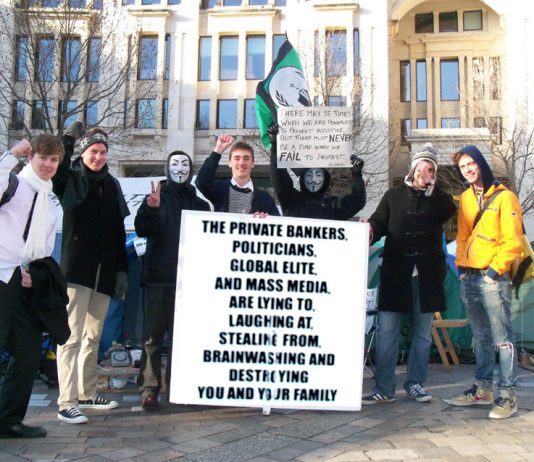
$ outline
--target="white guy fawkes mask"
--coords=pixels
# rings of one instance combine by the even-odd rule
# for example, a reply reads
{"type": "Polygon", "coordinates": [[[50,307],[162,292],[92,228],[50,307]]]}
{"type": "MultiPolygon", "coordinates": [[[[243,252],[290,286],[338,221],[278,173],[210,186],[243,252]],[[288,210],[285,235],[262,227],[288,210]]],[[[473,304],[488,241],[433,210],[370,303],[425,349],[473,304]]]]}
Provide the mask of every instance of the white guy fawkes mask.
{"type": "Polygon", "coordinates": [[[319,191],[323,187],[325,180],[325,174],[323,168],[311,168],[305,171],[304,178],[304,185],[308,191],[313,192],[319,191]]]}
{"type": "Polygon", "coordinates": [[[188,180],[190,172],[190,162],[189,158],[185,155],[181,154],[175,154],[170,157],[169,162],[168,170],[169,174],[169,178],[175,183],[182,184],[188,180]]]}

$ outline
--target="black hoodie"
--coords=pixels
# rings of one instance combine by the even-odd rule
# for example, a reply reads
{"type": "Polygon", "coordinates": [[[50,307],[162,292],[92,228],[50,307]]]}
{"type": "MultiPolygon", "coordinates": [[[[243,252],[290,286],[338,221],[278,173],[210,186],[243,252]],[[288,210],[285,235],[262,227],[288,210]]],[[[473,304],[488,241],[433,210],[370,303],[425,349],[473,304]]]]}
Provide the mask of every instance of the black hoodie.
{"type": "Polygon", "coordinates": [[[148,207],[146,196],[138,210],[135,220],[135,229],[138,236],[147,238],[147,248],[145,256],[145,266],[143,274],[143,282],[151,284],[158,284],[172,286],[176,284],[177,263],[182,210],[210,210],[209,204],[205,201],[196,196],[196,190],[190,183],[193,173],[193,165],[190,156],[180,151],[175,151],[168,156],[165,169],[167,180],[161,180],[160,206],[156,208],[148,207]],[[183,183],[179,184],[171,181],[168,175],[168,166],[170,157],[177,154],[186,155],[189,159],[191,167],[188,179],[183,183]]]}

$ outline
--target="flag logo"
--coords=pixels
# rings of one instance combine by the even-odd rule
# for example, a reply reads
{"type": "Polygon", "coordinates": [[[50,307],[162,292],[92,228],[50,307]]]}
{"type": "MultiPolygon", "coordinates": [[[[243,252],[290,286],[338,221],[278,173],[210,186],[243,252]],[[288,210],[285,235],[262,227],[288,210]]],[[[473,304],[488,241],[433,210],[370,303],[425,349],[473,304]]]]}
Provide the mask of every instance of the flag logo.
{"type": "Polygon", "coordinates": [[[312,106],[311,101],[306,82],[298,54],[289,41],[287,39],[282,45],[269,73],[265,79],[258,83],[256,91],[256,111],[261,141],[267,149],[271,148],[267,130],[272,123],[277,121],[277,107],[295,107],[312,106]]]}
{"type": "Polygon", "coordinates": [[[311,106],[311,103],[305,79],[302,71],[294,67],[283,67],[276,71],[271,80],[269,87],[269,92],[272,99],[276,102],[277,106],[291,107],[306,106],[311,106]]]}

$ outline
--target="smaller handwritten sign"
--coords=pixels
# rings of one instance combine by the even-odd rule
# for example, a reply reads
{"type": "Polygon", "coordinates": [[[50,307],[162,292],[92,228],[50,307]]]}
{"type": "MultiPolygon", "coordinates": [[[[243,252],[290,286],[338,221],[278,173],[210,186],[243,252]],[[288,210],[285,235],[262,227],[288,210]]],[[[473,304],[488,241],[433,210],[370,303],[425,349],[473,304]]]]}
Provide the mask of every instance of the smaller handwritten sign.
{"type": "Polygon", "coordinates": [[[278,145],[278,168],[302,168],[321,167],[325,168],[350,167],[350,156],[352,152],[353,138],[353,109],[349,107],[336,107],[315,107],[279,108],[278,113],[279,126],[278,145]]]}

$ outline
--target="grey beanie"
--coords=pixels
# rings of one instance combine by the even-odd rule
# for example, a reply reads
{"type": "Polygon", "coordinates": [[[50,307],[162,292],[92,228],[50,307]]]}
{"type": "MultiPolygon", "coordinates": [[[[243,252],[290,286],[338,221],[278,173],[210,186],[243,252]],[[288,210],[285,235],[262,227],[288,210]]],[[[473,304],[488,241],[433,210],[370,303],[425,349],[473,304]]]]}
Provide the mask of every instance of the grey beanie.
{"type": "Polygon", "coordinates": [[[438,166],[438,158],[437,153],[435,149],[431,143],[426,143],[423,147],[418,149],[418,151],[414,155],[412,159],[411,165],[411,169],[414,169],[420,161],[424,161],[423,160],[431,162],[434,166],[435,171],[437,172],[438,166]]]}

